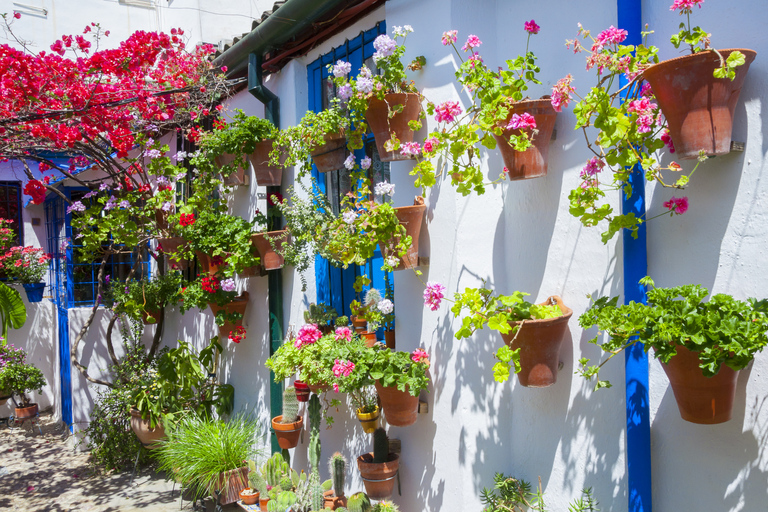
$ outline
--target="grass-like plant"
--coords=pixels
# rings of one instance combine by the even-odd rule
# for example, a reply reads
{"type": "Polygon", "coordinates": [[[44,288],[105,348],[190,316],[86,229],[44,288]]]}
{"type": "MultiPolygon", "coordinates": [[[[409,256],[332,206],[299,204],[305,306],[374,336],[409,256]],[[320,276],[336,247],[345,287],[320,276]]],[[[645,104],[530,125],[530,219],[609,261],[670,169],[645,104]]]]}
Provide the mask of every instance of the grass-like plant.
{"type": "MultiPolygon", "coordinates": [[[[256,446],[260,431],[259,423],[248,414],[238,414],[226,421],[202,418],[194,414],[189,414],[178,421],[174,427],[167,432],[167,439],[162,440],[153,453],[159,463],[159,468],[165,472],[168,479],[172,478],[193,492],[196,499],[209,495],[214,496],[214,491],[219,488],[220,474],[246,465],[246,460],[260,458],[263,451],[256,446]]],[[[248,482],[244,479],[242,487],[248,487],[248,482]]]]}

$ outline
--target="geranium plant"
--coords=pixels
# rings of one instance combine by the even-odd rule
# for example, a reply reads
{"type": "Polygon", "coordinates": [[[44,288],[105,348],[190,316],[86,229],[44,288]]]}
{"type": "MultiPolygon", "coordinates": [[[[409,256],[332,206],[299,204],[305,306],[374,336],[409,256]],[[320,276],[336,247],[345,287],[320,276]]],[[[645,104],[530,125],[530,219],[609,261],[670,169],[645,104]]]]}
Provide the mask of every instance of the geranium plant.
{"type": "Polygon", "coordinates": [[[427,390],[429,383],[428,371],[430,363],[427,353],[423,349],[418,349],[411,353],[399,351],[394,351],[382,345],[378,345],[368,350],[374,355],[370,361],[369,373],[371,378],[385,387],[395,387],[400,391],[407,392],[413,396],[417,396],[423,390],[427,390]]]}
{"type": "Polygon", "coordinates": [[[647,277],[640,282],[648,287],[647,304],[632,302],[625,305],[617,305],[618,297],[597,299],[579,319],[580,327],[588,329],[594,326],[608,334],[608,339],[600,344],[598,335],[590,341],[608,354],[606,359],[595,365],[590,365],[587,358],[580,359],[581,369],[578,373],[587,379],[596,378],[596,389],[610,386],[610,382],[599,379],[599,370],[611,359],[636,343],[642,343],[645,351],[653,348],[655,357],[665,364],[675,355],[678,347],[684,347],[699,354],[701,370],[704,376],[710,377],[718,373],[722,364],[736,370],[744,369],[768,343],[768,300],[738,300],[727,294],[715,294],[705,301],[710,291],[699,285],[686,285],[669,288],[656,288],[651,278],[647,277]]]}
{"type": "Polygon", "coordinates": [[[27,407],[31,405],[31,400],[27,395],[28,392],[35,391],[40,394],[46,382],[42,371],[31,364],[26,363],[27,354],[22,348],[16,348],[10,344],[0,344],[0,389],[18,396],[20,400],[20,407],[27,407]]]}
{"type": "MultiPolygon", "coordinates": [[[[221,307],[225,306],[235,300],[238,295],[233,277],[220,279],[216,276],[198,276],[198,278],[180,291],[182,300],[180,308],[182,313],[194,308],[205,309],[208,305],[213,304],[221,307]]],[[[216,315],[215,320],[217,325],[222,326],[227,322],[233,323],[242,319],[242,315],[237,312],[228,313],[222,309],[216,315]]]]}
{"type": "Polygon", "coordinates": [[[4,254],[0,255],[0,265],[9,279],[18,281],[24,284],[41,283],[49,268],[49,262],[52,257],[42,249],[31,246],[18,246],[9,248],[4,254]]]}

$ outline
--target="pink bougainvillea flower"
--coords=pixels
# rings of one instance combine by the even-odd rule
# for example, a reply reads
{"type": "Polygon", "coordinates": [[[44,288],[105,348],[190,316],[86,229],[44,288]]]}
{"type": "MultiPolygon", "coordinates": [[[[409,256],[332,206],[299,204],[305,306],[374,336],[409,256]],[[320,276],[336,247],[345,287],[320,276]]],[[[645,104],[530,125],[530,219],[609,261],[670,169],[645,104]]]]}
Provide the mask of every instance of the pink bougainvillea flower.
{"type": "Polygon", "coordinates": [[[316,343],[322,336],[322,333],[319,329],[316,324],[306,324],[300,328],[295,341],[294,342],[294,346],[299,349],[307,345],[316,343]]]}
{"type": "Polygon", "coordinates": [[[530,33],[531,34],[538,34],[540,27],[534,20],[530,20],[530,21],[524,23],[524,30],[530,33]]]}
{"type": "Polygon", "coordinates": [[[441,40],[443,45],[446,46],[450,44],[455,43],[457,40],[457,35],[458,31],[456,30],[451,30],[443,33],[441,40]]]}
{"type": "Polygon", "coordinates": [[[570,85],[574,78],[569,73],[567,76],[559,80],[553,88],[551,98],[551,104],[555,111],[561,112],[562,107],[567,107],[571,99],[570,93],[576,90],[570,85]]]}
{"type": "Polygon", "coordinates": [[[426,351],[420,348],[418,348],[412,353],[411,358],[414,362],[419,363],[423,363],[429,366],[430,364],[429,357],[426,351]]]}
{"type": "Polygon", "coordinates": [[[691,13],[694,6],[701,8],[701,4],[703,4],[705,0],[675,0],[670,8],[672,11],[676,10],[680,10],[680,14],[691,13]]]}
{"type": "Polygon", "coordinates": [[[513,114],[506,128],[509,129],[536,129],[536,122],[534,116],[529,113],[525,112],[522,114],[513,114]]]}
{"type": "Polygon", "coordinates": [[[345,327],[339,327],[335,329],[335,340],[338,341],[342,340],[351,341],[352,336],[352,332],[349,327],[343,326],[345,327]]]}
{"type": "Polygon", "coordinates": [[[462,50],[466,52],[471,49],[479,47],[482,43],[479,38],[475,35],[469,35],[469,36],[466,42],[462,47],[462,50]]]}
{"type": "Polygon", "coordinates": [[[688,208],[688,200],[687,195],[679,198],[672,196],[669,200],[663,203],[664,208],[665,207],[673,213],[680,215],[684,214],[688,208]]]}
{"type": "Polygon", "coordinates": [[[462,109],[458,101],[447,101],[435,107],[435,118],[437,122],[453,122],[458,115],[462,113],[462,109]]]}
{"type": "Polygon", "coordinates": [[[430,307],[431,311],[436,311],[440,306],[441,302],[444,297],[444,293],[446,289],[444,285],[436,282],[428,282],[424,294],[424,305],[430,307]]]}

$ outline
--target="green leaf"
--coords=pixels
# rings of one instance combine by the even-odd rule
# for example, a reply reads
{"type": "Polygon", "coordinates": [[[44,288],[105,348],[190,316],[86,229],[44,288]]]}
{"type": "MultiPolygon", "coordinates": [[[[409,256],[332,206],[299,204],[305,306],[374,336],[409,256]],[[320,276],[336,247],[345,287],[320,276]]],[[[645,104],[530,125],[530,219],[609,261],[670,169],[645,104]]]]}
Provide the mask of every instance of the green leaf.
{"type": "Polygon", "coordinates": [[[7,340],[8,332],[8,328],[19,329],[25,324],[27,316],[27,312],[19,292],[3,283],[0,283],[0,316],[2,320],[3,339],[7,340]]]}

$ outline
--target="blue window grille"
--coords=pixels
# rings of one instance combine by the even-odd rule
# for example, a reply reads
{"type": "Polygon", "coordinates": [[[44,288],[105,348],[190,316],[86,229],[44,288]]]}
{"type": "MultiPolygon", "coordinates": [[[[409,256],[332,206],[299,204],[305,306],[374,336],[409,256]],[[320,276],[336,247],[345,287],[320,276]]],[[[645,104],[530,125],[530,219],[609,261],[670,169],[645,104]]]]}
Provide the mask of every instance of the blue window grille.
{"type": "MultiPolygon", "coordinates": [[[[339,314],[350,315],[349,304],[355,299],[354,282],[357,276],[365,274],[372,280],[370,287],[376,288],[391,298],[393,294],[392,275],[381,270],[383,259],[379,249],[376,253],[364,266],[351,265],[348,269],[336,268],[319,255],[315,258],[315,276],[318,302],[333,306],[339,314]]],[[[336,93],[334,86],[328,79],[327,65],[340,60],[350,62],[352,66],[352,77],[356,76],[360,68],[365,65],[375,73],[377,69],[372,57],[374,52],[373,42],[376,37],[386,32],[386,24],[382,20],[373,28],[364,32],[316,60],[308,65],[309,110],[319,112],[328,107],[330,102],[336,93]]],[[[327,196],[335,213],[338,213],[341,198],[352,189],[349,171],[344,168],[326,173],[320,173],[313,167],[312,175],[315,179],[321,192],[327,196]]],[[[367,155],[373,160],[369,175],[373,184],[384,181],[390,181],[389,163],[380,161],[372,133],[365,135],[364,148],[354,152],[358,162],[367,155]]],[[[383,336],[380,330],[378,338],[383,336]]]]}
{"type": "Polygon", "coordinates": [[[24,245],[24,234],[22,217],[21,198],[21,183],[17,181],[0,181],[0,217],[14,222],[9,227],[15,232],[18,245],[24,245]]]}

